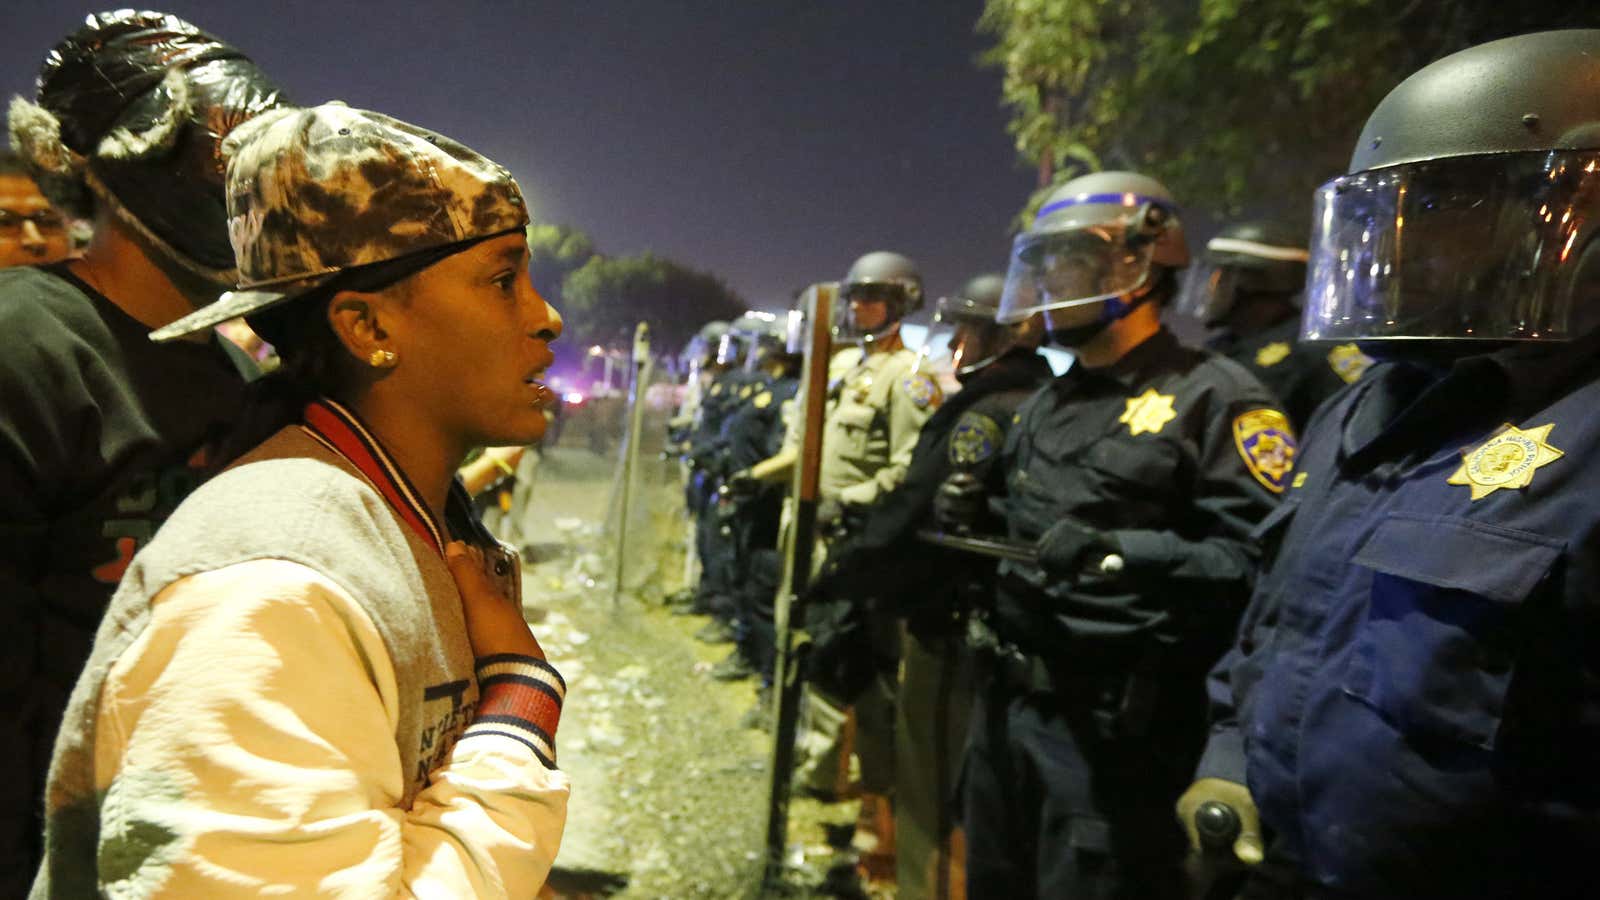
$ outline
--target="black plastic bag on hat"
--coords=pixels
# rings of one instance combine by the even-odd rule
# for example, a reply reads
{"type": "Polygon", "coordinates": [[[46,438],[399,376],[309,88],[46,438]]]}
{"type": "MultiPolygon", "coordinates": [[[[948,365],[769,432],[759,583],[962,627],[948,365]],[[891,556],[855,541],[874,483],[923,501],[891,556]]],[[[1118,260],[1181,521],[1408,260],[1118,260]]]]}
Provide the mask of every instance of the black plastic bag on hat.
{"type": "Polygon", "coordinates": [[[48,53],[38,77],[37,103],[12,102],[12,139],[41,175],[41,184],[61,202],[83,213],[83,185],[121,209],[126,222],[193,269],[215,278],[230,277],[235,264],[227,233],[220,140],[240,122],[283,103],[281,90],[241,51],[179,18],[164,13],[121,11],[95,14],[48,53]]]}

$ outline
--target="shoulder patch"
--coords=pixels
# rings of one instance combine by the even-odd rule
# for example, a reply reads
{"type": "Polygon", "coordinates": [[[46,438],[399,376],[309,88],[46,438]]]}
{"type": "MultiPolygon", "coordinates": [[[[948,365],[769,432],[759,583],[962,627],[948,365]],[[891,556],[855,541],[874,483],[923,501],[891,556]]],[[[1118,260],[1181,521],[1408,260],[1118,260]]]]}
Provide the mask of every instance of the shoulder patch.
{"type": "Polygon", "coordinates": [[[1282,493],[1293,467],[1297,444],[1286,416],[1276,409],[1264,408],[1249,411],[1235,418],[1232,429],[1237,449],[1247,468],[1255,479],[1273,493],[1282,493]]]}
{"type": "Polygon", "coordinates": [[[1000,426],[990,417],[974,412],[965,412],[951,433],[948,445],[948,460],[954,467],[971,468],[993,457],[1002,443],[1004,436],[1000,426]]]}
{"type": "Polygon", "coordinates": [[[753,403],[754,407],[758,409],[765,409],[773,402],[773,394],[769,391],[765,390],[755,396],[753,403]]]}
{"type": "Polygon", "coordinates": [[[1258,367],[1265,368],[1271,367],[1281,362],[1288,357],[1291,351],[1291,347],[1289,343],[1282,341],[1276,341],[1268,344],[1260,348],[1255,355],[1255,362],[1258,367]]]}
{"type": "Polygon", "coordinates": [[[1328,363],[1333,370],[1345,383],[1355,383],[1375,361],[1364,353],[1353,343],[1347,343],[1333,347],[1328,354],[1328,363]]]}
{"type": "Polygon", "coordinates": [[[902,386],[907,395],[919,409],[927,409],[931,407],[936,407],[942,402],[943,396],[942,390],[934,379],[925,373],[915,373],[903,379],[902,386]]]}

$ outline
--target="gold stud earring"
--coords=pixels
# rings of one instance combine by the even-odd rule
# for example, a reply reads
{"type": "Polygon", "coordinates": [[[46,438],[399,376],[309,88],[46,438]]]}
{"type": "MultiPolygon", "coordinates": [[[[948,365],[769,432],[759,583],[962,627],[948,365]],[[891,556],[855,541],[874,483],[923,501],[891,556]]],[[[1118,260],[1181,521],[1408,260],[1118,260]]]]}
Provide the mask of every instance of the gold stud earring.
{"type": "Polygon", "coordinates": [[[386,368],[393,367],[397,362],[397,354],[388,350],[378,349],[371,352],[368,361],[371,366],[379,368],[386,368]]]}

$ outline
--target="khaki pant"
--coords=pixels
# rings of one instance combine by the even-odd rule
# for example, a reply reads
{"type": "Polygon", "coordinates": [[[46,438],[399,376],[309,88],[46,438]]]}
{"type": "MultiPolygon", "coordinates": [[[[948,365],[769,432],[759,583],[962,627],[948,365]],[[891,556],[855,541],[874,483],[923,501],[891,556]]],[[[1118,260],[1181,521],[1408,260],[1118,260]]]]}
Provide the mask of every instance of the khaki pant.
{"type": "MultiPolygon", "coordinates": [[[[892,673],[881,673],[857,698],[830,698],[806,686],[803,693],[801,722],[797,742],[797,769],[795,783],[812,791],[843,796],[856,780],[864,792],[891,795],[895,785],[895,711],[896,679],[892,673]]],[[[882,656],[899,656],[902,636],[897,620],[873,621],[873,642],[882,656]]],[[[813,557],[813,572],[819,570],[828,550],[825,542],[818,540],[813,557]]]]}
{"type": "Polygon", "coordinates": [[[907,633],[896,707],[895,754],[895,823],[897,846],[897,897],[901,900],[941,900],[964,896],[961,852],[953,845],[958,825],[955,797],[974,695],[973,659],[961,634],[924,640],[907,633]]]}

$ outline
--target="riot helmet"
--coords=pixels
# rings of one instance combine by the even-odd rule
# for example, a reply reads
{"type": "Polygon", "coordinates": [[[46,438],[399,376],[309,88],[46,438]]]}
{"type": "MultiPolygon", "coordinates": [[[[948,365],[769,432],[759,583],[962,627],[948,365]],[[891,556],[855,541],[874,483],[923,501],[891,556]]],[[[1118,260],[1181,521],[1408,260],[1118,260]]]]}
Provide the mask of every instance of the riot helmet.
{"type": "Polygon", "coordinates": [[[906,256],[891,251],[875,251],[858,258],[851,266],[839,287],[837,306],[834,316],[834,334],[842,339],[861,341],[868,344],[896,333],[901,319],[921,307],[923,298],[922,280],[915,263],[906,256]],[[879,320],[858,321],[859,313],[852,310],[867,304],[866,314],[871,314],[871,308],[878,301],[885,303],[883,319],[879,320]]]}
{"type": "Polygon", "coordinates": [[[687,343],[680,358],[684,368],[693,376],[714,363],[718,345],[722,336],[728,330],[728,323],[720,320],[706,323],[687,343]]]}
{"type": "Polygon", "coordinates": [[[1005,277],[998,273],[988,273],[969,279],[955,295],[940,298],[936,303],[932,326],[918,361],[919,368],[932,368],[932,355],[938,347],[949,355],[951,367],[957,380],[964,381],[985,368],[1013,348],[1020,346],[1035,348],[1039,345],[1043,329],[1041,316],[1035,315],[1016,323],[1001,323],[996,320],[1005,286],[1005,277]]]}
{"type": "Polygon", "coordinates": [[[744,363],[749,345],[749,334],[737,330],[731,322],[729,327],[722,332],[716,345],[714,361],[719,366],[727,368],[738,367],[744,363]]]}
{"type": "Polygon", "coordinates": [[[1015,323],[1041,313],[1051,340],[1070,346],[1080,345],[1128,313],[1147,297],[1164,272],[1182,268],[1190,261],[1177,206],[1168,190],[1153,178],[1130,172],[1100,172],[1070,180],[1047,196],[1028,231],[1015,238],[998,320],[1015,323]]]}
{"type": "Polygon", "coordinates": [[[1303,333],[1306,339],[1337,340],[1559,341],[1577,338],[1600,324],[1600,182],[1600,30],[1567,30],[1530,34],[1490,42],[1447,56],[1414,73],[1386,96],[1366,122],[1346,173],[1317,190],[1303,333]]]}
{"type": "Polygon", "coordinates": [[[1264,221],[1248,221],[1229,225],[1208,242],[1200,263],[1188,270],[1174,307],[1176,312],[1196,318],[1208,325],[1219,325],[1239,303],[1262,300],[1300,306],[1299,297],[1305,286],[1308,252],[1304,235],[1280,223],[1264,221]]]}
{"type": "Polygon", "coordinates": [[[13,98],[9,119],[11,139],[51,201],[74,214],[88,216],[94,197],[167,263],[214,284],[230,287],[238,280],[228,229],[221,143],[234,126],[282,102],[279,88],[242,52],[174,15],[123,10],[95,14],[49,52],[38,76],[35,102],[13,98]]]}
{"type": "Polygon", "coordinates": [[[746,346],[745,363],[746,370],[753,373],[761,371],[775,361],[786,363],[791,361],[787,346],[789,317],[761,311],[749,311],[732,323],[732,330],[740,334],[746,346]]]}

